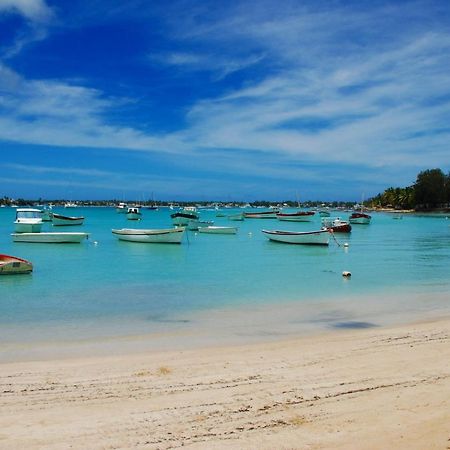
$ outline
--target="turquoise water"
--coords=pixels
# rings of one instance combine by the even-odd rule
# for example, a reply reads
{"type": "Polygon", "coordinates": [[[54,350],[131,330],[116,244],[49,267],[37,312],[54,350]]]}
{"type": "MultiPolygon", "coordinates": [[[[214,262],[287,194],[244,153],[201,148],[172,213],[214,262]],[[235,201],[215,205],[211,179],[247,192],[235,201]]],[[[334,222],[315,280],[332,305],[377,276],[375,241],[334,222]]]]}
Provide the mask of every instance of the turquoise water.
{"type": "MultiPolygon", "coordinates": [[[[46,244],[14,243],[11,238],[15,209],[0,207],[0,252],[29,259],[35,265],[32,275],[0,277],[0,342],[12,342],[52,338],[52,332],[59,339],[73,339],[82,333],[84,337],[112,336],[165,330],[181,326],[187,319],[221,308],[235,309],[290,304],[314,304],[324,300],[339,303],[344,298],[359,298],[363,305],[388,294],[392,298],[401,293],[450,294],[450,221],[444,216],[403,215],[402,220],[393,220],[392,214],[374,213],[371,225],[354,225],[351,235],[336,234],[340,247],[331,239],[329,247],[295,246],[270,242],[261,232],[262,228],[275,229],[310,230],[319,228],[320,217],[309,223],[292,223],[269,220],[248,219],[242,223],[216,217],[216,211],[201,210],[201,219],[214,220],[216,225],[231,225],[240,227],[237,235],[206,235],[189,232],[182,245],[140,244],[118,241],[110,229],[123,227],[160,228],[171,226],[169,209],[143,210],[143,220],[138,223],[129,221],[112,208],[79,208],[70,210],[70,214],[86,216],[85,225],[77,227],[65,227],[63,231],[87,231],[91,238],[81,244],[46,244]],[[352,279],[344,279],[341,274],[345,269],[352,272],[352,279]]],[[[403,302],[398,307],[399,312],[418,306],[403,302]]],[[[45,224],[43,231],[51,229],[51,224],[45,224]]],[[[450,308],[450,304],[444,302],[441,306],[450,308]]],[[[349,214],[338,213],[343,219],[349,214]]],[[[54,212],[67,213],[62,208],[54,212]]]]}

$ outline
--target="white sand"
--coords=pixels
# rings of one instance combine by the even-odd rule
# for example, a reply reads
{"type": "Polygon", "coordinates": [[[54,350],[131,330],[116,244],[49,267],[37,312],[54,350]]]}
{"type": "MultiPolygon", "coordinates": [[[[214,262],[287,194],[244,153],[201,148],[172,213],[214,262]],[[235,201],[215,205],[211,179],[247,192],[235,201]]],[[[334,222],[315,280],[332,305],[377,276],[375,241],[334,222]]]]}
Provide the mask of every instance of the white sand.
{"type": "Polygon", "coordinates": [[[407,326],[334,332],[312,337],[303,337],[270,343],[179,351],[149,352],[110,357],[97,357],[45,361],[5,363],[0,365],[1,392],[0,409],[0,449],[116,449],[139,448],[163,449],[180,447],[208,449],[450,449],[450,319],[443,319],[407,326]]]}

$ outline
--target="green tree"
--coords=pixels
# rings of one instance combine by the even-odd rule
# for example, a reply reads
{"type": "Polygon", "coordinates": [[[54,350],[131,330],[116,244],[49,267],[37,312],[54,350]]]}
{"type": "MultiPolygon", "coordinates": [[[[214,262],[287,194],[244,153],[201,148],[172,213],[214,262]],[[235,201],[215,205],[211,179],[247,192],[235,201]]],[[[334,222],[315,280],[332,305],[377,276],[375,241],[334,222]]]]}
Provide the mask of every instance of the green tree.
{"type": "Polygon", "coordinates": [[[421,209],[429,209],[438,207],[445,203],[446,203],[446,177],[441,169],[431,169],[420,172],[417,177],[414,187],[416,204],[416,208],[421,209]]]}

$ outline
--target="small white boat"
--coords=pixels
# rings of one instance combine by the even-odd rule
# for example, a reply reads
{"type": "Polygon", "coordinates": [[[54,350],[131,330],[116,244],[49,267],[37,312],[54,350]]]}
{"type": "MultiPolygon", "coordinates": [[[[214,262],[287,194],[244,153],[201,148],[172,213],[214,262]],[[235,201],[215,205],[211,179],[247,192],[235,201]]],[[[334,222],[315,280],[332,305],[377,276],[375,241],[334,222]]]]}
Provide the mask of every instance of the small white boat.
{"type": "Polygon", "coordinates": [[[184,235],[185,228],[179,227],[178,228],[162,229],[113,229],[112,233],[117,236],[119,240],[143,243],[171,243],[180,244],[184,235]]]}
{"type": "Polygon", "coordinates": [[[197,213],[197,208],[192,206],[193,207],[185,207],[178,211],[172,214],[171,213],[171,218],[174,225],[181,226],[187,226],[190,220],[198,220],[200,216],[198,212],[197,213]]]}
{"type": "Polygon", "coordinates": [[[74,217],[66,216],[54,213],[52,215],[52,222],[53,226],[63,226],[78,225],[82,225],[84,220],[84,217],[74,217]]]}
{"type": "Polygon", "coordinates": [[[298,212],[290,213],[281,213],[281,212],[276,215],[277,219],[283,221],[293,221],[300,222],[310,221],[313,217],[316,214],[312,211],[296,211],[298,212]]]}
{"type": "Polygon", "coordinates": [[[32,263],[24,259],[4,254],[0,254],[0,275],[17,274],[27,274],[33,271],[33,267],[32,263]]]}
{"type": "Polygon", "coordinates": [[[80,232],[42,232],[38,233],[15,233],[11,234],[14,242],[42,243],[79,243],[83,240],[88,238],[89,234],[80,232]]]}
{"type": "Polygon", "coordinates": [[[192,231],[196,231],[201,227],[211,226],[215,223],[212,221],[207,221],[193,220],[189,220],[187,225],[187,229],[192,231]]]}
{"type": "Polygon", "coordinates": [[[286,231],[276,230],[271,231],[267,230],[261,230],[270,240],[279,242],[292,244],[315,245],[329,245],[329,238],[330,234],[327,229],[320,229],[322,230],[303,232],[286,231]]]}
{"type": "Polygon", "coordinates": [[[349,222],[352,224],[370,224],[371,218],[371,216],[365,213],[361,212],[355,212],[351,214],[349,218],[349,222]]]}
{"type": "Polygon", "coordinates": [[[16,219],[14,223],[15,225],[15,232],[20,233],[39,233],[41,230],[43,221],[42,220],[42,214],[41,210],[37,209],[29,208],[18,208],[16,211],[16,219]]]}
{"type": "Polygon", "coordinates": [[[79,206],[75,203],[69,201],[64,204],[64,208],[75,208],[79,206]]]}
{"type": "Polygon", "coordinates": [[[240,213],[229,215],[227,216],[228,220],[235,221],[243,221],[244,219],[244,215],[242,212],[240,213]]]}
{"type": "Polygon", "coordinates": [[[128,220],[140,220],[142,217],[142,213],[141,213],[139,208],[137,207],[128,207],[126,215],[128,220]]]}
{"type": "Polygon", "coordinates": [[[238,229],[237,227],[217,226],[207,226],[205,227],[199,227],[198,230],[199,233],[220,234],[236,234],[238,229]]]}
{"type": "Polygon", "coordinates": [[[126,203],[122,202],[120,202],[116,207],[116,212],[122,214],[126,214],[128,209],[128,205],[126,203]]]}

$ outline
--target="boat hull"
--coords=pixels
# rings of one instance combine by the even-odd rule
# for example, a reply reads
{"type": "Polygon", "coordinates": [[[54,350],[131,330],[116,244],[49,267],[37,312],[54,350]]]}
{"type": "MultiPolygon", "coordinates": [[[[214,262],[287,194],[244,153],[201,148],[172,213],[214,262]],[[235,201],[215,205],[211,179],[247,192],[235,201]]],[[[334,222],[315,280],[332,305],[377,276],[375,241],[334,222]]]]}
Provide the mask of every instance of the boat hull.
{"type": "Polygon", "coordinates": [[[27,223],[15,221],[15,232],[18,233],[38,233],[41,231],[42,227],[42,222],[31,223],[27,223]]]}
{"type": "Polygon", "coordinates": [[[14,242],[41,243],[79,243],[84,240],[88,238],[88,233],[55,232],[47,232],[43,233],[14,233],[11,235],[14,242]]]}
{"type": "Polygon", "coordinates": [[[131,242],[144,243],[161,243],[180,244],[184,235],[185,229],[183,228],[176,228],[172,229],[113,229],[112,233],[117,236],[119,240],[131,242]]]}
{"type": "Polygon", "coordinates": [[[278,242],[290,244],[311,245],[323,245],[325,246],[329,244],[329,231],[327,229],[309,232],[296,232],[276,230],[271,231],[267,230],[261,230],[270,240],[278,242]]]}
{"type": "Polygon", "coordinates": [[[322,226],[337,233],[350,233],[352,228],[349,222],[343,221],[339,218],[323,218],[322,221],[322,226]]]}
{"type": "Polygon", "coordinates": [[[32,263],[26,260],[12,256],[6,255],[0,255],[0,275],[26,274],[32,273],[33,268],[32,263]]]}
{"type": "Polygon", "coordinates": [[[198,230],[199,233],[212,234],[236,234],[237,232],[237,228],[235,227],[226,227],[212,226],[208,226],[206,227],[199,227],[198,230]]]}

